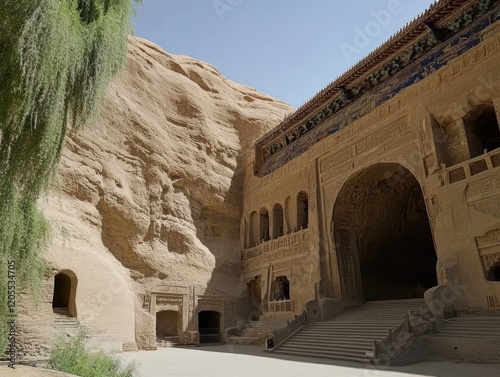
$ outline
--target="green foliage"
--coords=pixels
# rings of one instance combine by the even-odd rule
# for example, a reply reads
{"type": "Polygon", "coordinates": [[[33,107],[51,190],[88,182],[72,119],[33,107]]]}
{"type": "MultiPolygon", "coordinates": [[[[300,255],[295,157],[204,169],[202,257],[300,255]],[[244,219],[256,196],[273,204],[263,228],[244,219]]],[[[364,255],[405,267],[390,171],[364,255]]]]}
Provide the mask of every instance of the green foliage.
{"type": "MultiPolygon", "coordinates": [[[[66,131],[96,120],[99,115],[106,90],[111,80],[124,66],[133,0],[3,0],[0,12],[0,321],[6,313],[7,279],[7,260],[16,260],[19,289],[30,287],[40,291],[44,268],[41,250],[47,238],[48,225],[35,205],[40,195],[47,190],[56,171],[66,131]]],[[[5,336],[0,328],[0,338],[5,336]]],[[[0,345],[0,353],[5,349],[0,345]]]]}
{"type": "Polygon", "coordinates": [[[53,347],[48,365],[49,368],[83,377],[130,377],[137,376],[135,365],[130,364],[125,367],[121,366],[119,360],[103,353],[95,354],[90,353],[86,350],[85,343],[85,332],[80,332],[77,336],[66,343],[63,338],[59,338],[53,347]]]}

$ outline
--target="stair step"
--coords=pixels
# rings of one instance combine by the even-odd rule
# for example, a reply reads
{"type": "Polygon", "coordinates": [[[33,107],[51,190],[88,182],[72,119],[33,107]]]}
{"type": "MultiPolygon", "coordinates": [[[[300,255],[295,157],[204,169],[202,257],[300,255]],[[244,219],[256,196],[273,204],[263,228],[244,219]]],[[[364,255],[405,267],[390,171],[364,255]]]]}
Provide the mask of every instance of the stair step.
{"type": "Polygon", "coordinates": [[[491,333],[484,333],[468,332],[464,332],[460,331],[460,332],[444,330],[436,334],[436,336],[454,337],[475,338],[500,338],[499,334],[491,333]]]}
{"type": "Polygon", "coordinates": [[[348,336],[343,335],[343,336],[316,335],[301,333],[303,332],[299,332],[289,339],[318,340],[331,339],[333,340],[344,341],[350,340],[355,341],[368,341],[373,342],[373,340],[379,340],[383,339],[387,335],[373,336],[364,336],[360,335],[348,336]]]}
{"type": "Polygon", "coordinates": [[[460,328],[469,329],[476,329],[480,330],[487,329],[497,330],[500,326],[499,325],[479,324],[471,324],[457,323],[453,323],[451,324],[446,324],[445,327],[447,328],[451,328],[462,329],[460,328]]]}
{"type": "Polygon", "coordinates": [[[372,356],[358,356],[350,354],[331,352],[304,351],[284,350],[277,350],[276,353],[289,355],[296,356],[308,357],[319,358],[325,358],[339,360],[344,361],[365,362],[369,362],[372,356]]]}
{"type": "Polygon", "coordinates": [[[323,343],[311,341],[307,342],[295,342],[291,340],[287,342],[285,348],[293,347],[298,348],[306,348],[329,349],[343,349],[373,351],[373,343],[368,342],[364,343],[358,343],[336,342],[325,342],[323,343]]]}
{"type": "Polygon", "coordinates": [[[408,312],[415,311],[428,312],[423,300],[405,300],[399,301],[370,302],[359,307],[351,308],[330,320],[311,324],[302,329],[277,348],[275,352],[289,355],[326,358],[349,361],[368,362],[373,359],[373,342],[383,340],[388,334],[390,329],[393,330],[401,324],[408,312]]]}
{"type": "Polygon", "coordinates": [[[316,346],[287,345],[286,347],[282,347],[281,350],[288,351],[305,352],[332,353],[343,354],[349,356],[353,356],[364,357],[373,355],[373,348],[360,348],[340,347],[336,347],[328,348],[316,346]]]}
{"type": "Polygon", "coordinates": [[[388,329],[364,329],[360,330],[350,329],[343,330],[337,329],[328,330],[328,329],[323,330],[315,329],[304,329],[303,331],[304,333],[321,335],[322,334],[328,334],[333,336],[338,335],[352,334],[357,335],[388,335],[388,329]]]}
{"type": "Polygon", "coordinates": [[[307,327],[320,330],[327,329],[347,329],[351,328],[355,329],[376,328],[391,328],[395,326],[399,325],[400,322],[395,322],[393,323],[377,323],[369,324],[363,323],[359,324],[355,323],[345,323],[336,324],[338,323],[333,323],[326,325],[313,324],[307,327]]]}

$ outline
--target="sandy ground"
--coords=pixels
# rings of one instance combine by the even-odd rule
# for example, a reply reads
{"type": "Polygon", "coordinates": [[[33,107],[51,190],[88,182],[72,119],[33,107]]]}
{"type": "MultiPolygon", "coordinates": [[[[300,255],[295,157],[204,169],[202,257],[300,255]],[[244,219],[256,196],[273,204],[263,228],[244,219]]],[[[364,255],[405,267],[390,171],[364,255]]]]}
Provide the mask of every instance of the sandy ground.
{"type": "Polygon", "coordinates": [[[74,377],[76,376],[65,373],[53,371],[41,368],[36,368],[25,366],[16,365],[14,369],[10,368],[6,365],[0,365],[0,376],[3,377],[74,377]]]}
{"type": "Polygon", "coordinates": [[[135,361],[142,377],[186,376],[223,377],[227,376],[250,377],[304,377],[308,376],[321,377],[408,377],[413,376],[428,377],[500,377],[500,365],[457,364],[450,362],[426,362],[403,367],[377,367],[337,361],[308,358],[295,358],[279,355],[271,355],[262,351],[261,347],[226,345],[222,346],[191,348],[167,348],[156,351],[144,351],[125,353],[121,357],[124,362],[135,361]]]}

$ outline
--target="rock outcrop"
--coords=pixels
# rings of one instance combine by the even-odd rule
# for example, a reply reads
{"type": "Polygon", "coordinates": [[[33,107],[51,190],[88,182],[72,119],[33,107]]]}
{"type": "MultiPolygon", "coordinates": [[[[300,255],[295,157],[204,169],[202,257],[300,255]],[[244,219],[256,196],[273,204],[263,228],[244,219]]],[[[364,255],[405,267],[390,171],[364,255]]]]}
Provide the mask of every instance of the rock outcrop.
{"type": "MultiPolygon", "coordinates": [[[[67,138],[60,167],[57,187],[42,206],[52,225],[52,242],[46,256],[54,271],[69,269],[77,276],[76,306],[80,323],[107,340],[121,339],[123,343],[134,342],[134,329],[143,326],[134,314],[141,305],[139,294],[154,291],[160,286],[194,286],[199,294],[206,292],[221,294],[236,299],[246,297],[246,288],[240,277],[240,224],[242,205],[242,189],[247,157],[253,153],[253,141],[279,123],[286,114],[294,111],[291,107],[251,88],[228,80],[210,65],[188,57],[170,55],[154,44],[140,38],[130,38],[128,59],[125,73],[110,87],[100,124],[73,133],[67,138]]],[[[45,302],[52,300],[49,293],[45,302]]]]}

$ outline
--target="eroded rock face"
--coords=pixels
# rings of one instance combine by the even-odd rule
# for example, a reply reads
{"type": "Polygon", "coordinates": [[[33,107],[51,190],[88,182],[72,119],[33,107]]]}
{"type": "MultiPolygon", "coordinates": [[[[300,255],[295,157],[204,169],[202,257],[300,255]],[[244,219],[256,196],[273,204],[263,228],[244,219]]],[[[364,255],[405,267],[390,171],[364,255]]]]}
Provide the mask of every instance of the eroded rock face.
{"type": "MultiPolygon", "coordinates": [[[[76,303],[80,322],[91,327],[106,328],[106,335],[114,331],[117,313],[128,313],[126,322],[133,322],[137,294],[152,291],[162,285],[191,285],[203,293],[206,289],[233,297],[246,296],[245,287],[240,277],[239,231],[242,205],[242,190],[246,158],[252,154],[253,141],[276,125],[293,109],[286,104],[225,78],[212,66],[188,57],[169,55],[155,45],[143,39],[131,37],[126,72],[110,88],[102,118],[98,125],[73,133],[67,138],[60,167],[58,188],[42,205],[53,226],[53,240],[46,256],[54,270],[71,269],[79,279],[76,303]]],[[[125,324],[114,333],[120,335],[124,342],[134,341],[125,324]]]]}

